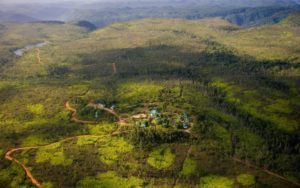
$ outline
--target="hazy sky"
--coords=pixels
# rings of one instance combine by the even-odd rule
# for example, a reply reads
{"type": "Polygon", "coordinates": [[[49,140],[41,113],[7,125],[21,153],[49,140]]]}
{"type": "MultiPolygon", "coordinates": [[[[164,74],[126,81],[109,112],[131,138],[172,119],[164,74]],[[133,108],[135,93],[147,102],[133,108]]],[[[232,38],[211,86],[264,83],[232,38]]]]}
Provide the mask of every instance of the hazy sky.
{"type": "MultiPolygon", "coordinates": [[[[1,3],[54,3],[68,1],[78,2],[82,2],[86,3],[88,2],[103,1],[109,1],[107,0],[0,0],[1,3]]],[[[112,1],[116,1],[114,0],[109,0],[112,1]]]]}

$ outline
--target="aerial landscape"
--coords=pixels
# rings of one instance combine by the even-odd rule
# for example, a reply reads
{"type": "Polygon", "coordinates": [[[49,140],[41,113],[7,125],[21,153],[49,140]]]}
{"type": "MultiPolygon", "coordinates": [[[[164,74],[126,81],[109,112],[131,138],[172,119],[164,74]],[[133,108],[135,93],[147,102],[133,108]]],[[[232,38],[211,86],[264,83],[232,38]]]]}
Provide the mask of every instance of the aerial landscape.
{"type": "Polygon", "coordinates": [[[139,187],[158,188],[300,188],[300,0],[107,0],[42,0],[0,0],[0,188],[135,188],[139,187]]]}

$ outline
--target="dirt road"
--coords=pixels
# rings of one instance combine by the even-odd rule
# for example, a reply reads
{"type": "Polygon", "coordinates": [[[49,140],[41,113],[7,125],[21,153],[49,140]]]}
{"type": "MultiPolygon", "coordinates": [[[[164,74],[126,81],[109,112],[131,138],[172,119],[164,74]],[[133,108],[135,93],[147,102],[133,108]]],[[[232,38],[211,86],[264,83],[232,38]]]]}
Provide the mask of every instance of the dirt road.
{"type": "Polygon", "coordinates": [[[34,177],[28,168],[22,163],[18,160],[13,157],[13,153],[19,151],[33,149],[39,148],[37,147],[25,147],[23,148],[17,148],[9,150],[5,155],[5,159],[10,160],[8,161],[12,161],[18,164],[24,171],[27,177],[28,177],[32,184],[38,188],[42,188],[42,186],[38,181],[38,180],[34,178],[34,177]]]}
{"type": "Polygon", "coordinates": [[[37,54],[37,56],[36,54],[38,64],[41,64],[40,51],[40,49],[38,47],[36,50],[37,54]]]}

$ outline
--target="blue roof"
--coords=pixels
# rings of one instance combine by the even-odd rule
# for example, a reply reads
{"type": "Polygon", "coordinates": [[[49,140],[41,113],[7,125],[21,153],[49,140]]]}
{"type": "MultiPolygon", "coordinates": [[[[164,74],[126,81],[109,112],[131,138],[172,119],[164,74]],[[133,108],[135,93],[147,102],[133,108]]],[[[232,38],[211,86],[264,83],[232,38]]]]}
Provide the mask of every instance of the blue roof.
{"type": "Polygon", "coordinates": [[[157,109],[153,109],[149,112],[152,114],[154,114],[158,113],[157,109]]]}
{"type": "Polygon", "coordinates": [[[189,127],[187,123],[183,123],[183,128],[188,129],[186,128],[190,128],[189,127]]]}

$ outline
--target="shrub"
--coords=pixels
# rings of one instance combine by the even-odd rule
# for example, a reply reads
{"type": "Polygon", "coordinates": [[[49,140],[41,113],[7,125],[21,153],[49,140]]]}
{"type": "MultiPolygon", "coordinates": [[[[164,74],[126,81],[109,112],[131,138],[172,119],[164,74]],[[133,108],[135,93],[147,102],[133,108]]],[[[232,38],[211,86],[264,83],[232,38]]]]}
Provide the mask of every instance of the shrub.
{"type": "Polygon", "coordinates": [[[195,161],[190,159],[186,159],[184,162],[183,166],[182,175],[187,176],[191,175],[196,171],[197,165],[195,161]]]}
{"type": "Polygon", "coordinates": [[[113,188],[117,187],[128,188],[133,188],[142,187],[143,185],[143,180],[140,179],[135,177],[131,177],[127,178],[119,177],[115,172],[109,171],[109,172],[101,174],[100,174],[96,177],[87,177],[84,179],[78,182],[76,187],[79,188],[87,188],[85,187],[94,188],[99,188],[97,187],[106,188],[113,188]]]}
{"type": "Polygon", "coordinates": [[[83,146],[81,145],[88,145],[95,144],[98,140],[100,138],[96,137],[79,137],[77,140],[77,145],[83,146]]]}
{"type": "Polygon", "coordinates": [[[110,165],[117,161],[118,157],[122,154],[128,153],[128,152],[132,151],[133,147],[132,145],[128,143],[122,138],[113,138],[109,140],[102,140],[105,142],[104,144],[100,146],[99,151],[98,149],[101,162],[106,163],[104,164],[110,165]]]}
{"type": "Polygon", "coordinates": [[[47,70],[48,74],[48,75],[53,76],[59,77],[64,76],[68,73],[70,72],[70,70],[67,66],[63,65],[50,65],[47,70]]]}
{"type": "Polygon", "coordinates": [[[27,105],[27,109],[33,114],[38,115],[40,115],[44,113],[44,105],[42,104],[29,104],[31,105],[27,105]]]}
{"type": "Polygon", "coordinates": [[[254,185],[256,181],[255,182],[255,177],[253,175],[249,174],[241,174],[236,178],[237,180],[237,182],[244,186],[249,186],[254,185]]]}
{"type": "Polygon", "coordinates": [[[226,177],[219,176],[213,175],[209,176],[206,176],[201,178],[200,181],[200,188],[233,188],[234,182],[234,181],[226,177]]]}
{"type": "Polygon", "coordinates": [[[175,158],[175,155],[174,155],[169,147],[160,147],[156,149],[149,155],[148,161],[147,159],[148,164],[155,168],[160,169],[160,170],[163,169],[170,167],[174,162],[175,158]]]}
{"type": "Polygon", "coordinates": [[[65,155],[59,143],[55,143],[41,148],[37,151],[35,159],[37,163],[39,163],[50,162],[52,166],[53,165],[57,166],[58,165],[68,166],[72,164],[73,160],[71,159],[66,159],[65,155]]]}

